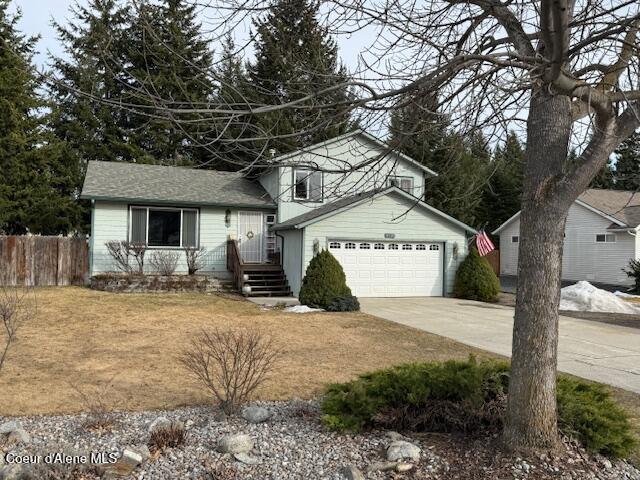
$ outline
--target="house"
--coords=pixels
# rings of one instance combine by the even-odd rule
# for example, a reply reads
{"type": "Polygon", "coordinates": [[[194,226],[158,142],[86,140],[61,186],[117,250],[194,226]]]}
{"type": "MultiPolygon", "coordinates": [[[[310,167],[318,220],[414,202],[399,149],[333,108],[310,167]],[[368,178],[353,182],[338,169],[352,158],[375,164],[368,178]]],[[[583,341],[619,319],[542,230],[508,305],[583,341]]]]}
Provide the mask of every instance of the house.
{"type": "MultiPolygon", "coordinates": [[[[570,208],[566,223],[562,275],[562,280],[573,281],[586,280],[592,282],[614,285],[630,285],[632,282],[623,271],[630,260],[640,258],[640,243],[637,235],[640,222],[640,196],[636,192],[601,189],[588,189],[578,198],[570,208]]],[[[492,233],[500,236],[500,262],[502,275],[517,275],[520,221],[518,212],[492,233]]]]}
{"type": "Polygon", "coordinates": [[[177,167],[94,161],[89,162],[81,197],[92,202],[91,274],[113,271],[115,266],[104,244],[112,240],[126,240],[148,244],[149,249],[172,249],[181,253],[178,271],[186,271],[183,247],[201,246],[207,249],[203,272],[218,277],[232,277],[236,286],[252,285],[254,295],[298,293],[308,263],[319,249],[329,249],[343,265],[349,285],[356,296],[442,296],[451,292],[455,271],[467,252],[467,238],[474,229],[423,202],[426,177],[437,174],[404,155],[394,151],[375,137],[358,130],[308,148],[274,158],[271,167],[254,179],[239,173],[199,170],[177,167]]]}

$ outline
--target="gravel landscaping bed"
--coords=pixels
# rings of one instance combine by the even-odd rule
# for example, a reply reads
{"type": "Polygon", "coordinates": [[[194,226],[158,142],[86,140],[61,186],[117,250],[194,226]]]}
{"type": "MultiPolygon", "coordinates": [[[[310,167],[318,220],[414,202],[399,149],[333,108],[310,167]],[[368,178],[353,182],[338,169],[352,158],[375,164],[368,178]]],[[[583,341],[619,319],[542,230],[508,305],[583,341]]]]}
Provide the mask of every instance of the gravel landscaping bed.
{"type": "MultiPolygon", "coordinates": [[[[417,434],[404,437],[393,432],[373,431],[360,434],[340,434],[327,431],[320,424],[317,403],[302,401],[256,403],[255,421],[266,408],[270,417],[260,423],[252,423],[241,417],[227,419],[205,407],[193,407],[167,411],[127,413],[113,413],[114,425],[109,429],[88,431],[85,427],[88,415],[0,418],[0,435],[5,424],[5,437],[13,426],[21,428],[30,438],[19,443],[9,442],[6,437],[2,449],[5,453],[40,455],[56,452],[78,455],[99,452],[111,453],[119,458],[125,448],[133,451],[131,468],[122,470],[126,478],[159,480],[188,479],[232,480],[239,479],[332,479],[511,479],[617,479],[640,480],[640,472],[625,462],[590,456],[573,445],[566,443],[567,454],[561,457],[541,456],[529,460],[502,454],[497,447],[497,436],[471,439],[449,435],[417,434]],[[150,426],[163,416],[165,421],[177,421],[184,425],[187,433],[185,445],[139,460],[136,452],[141,452],[149,439],[150,426]],[[239,445],[241,440],[249,440],[249,446],[240,453],[220,453],[220,439],[229,434],[235,435],[227,446],[239,445]],[[235,434],[249,435],[241,439],[235,434]],[[8,421],[17,422],[6,427],[8,421]]],[[[12,465],[1,466],[5,454],[0,461],[0,478],[14,478],[18,468],[12,465]]],[[[118,478],[113,468],[102,474],[105,478],[118,478]]],[[[91,479],[100,477],[93,469],[87,475],[78,478],[91,479]]]]}

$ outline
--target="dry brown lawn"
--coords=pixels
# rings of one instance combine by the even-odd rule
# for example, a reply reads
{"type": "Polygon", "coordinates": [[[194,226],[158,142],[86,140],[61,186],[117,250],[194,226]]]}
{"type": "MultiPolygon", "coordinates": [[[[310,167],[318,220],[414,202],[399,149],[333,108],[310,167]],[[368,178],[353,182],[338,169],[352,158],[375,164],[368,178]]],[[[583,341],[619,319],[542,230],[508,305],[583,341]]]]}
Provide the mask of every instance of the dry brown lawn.
{"type": "Polygon", "coordinates": [[[187,374],[176,358],[188,343],[191,336],[204,328],[258,328],[274,337],[285,352],[277,370],[258,395],[262,399],[306,398],[318,394],[326,384],[348,380],[363,372],[404,362],[467,358],[472,353],[483,359],[491,354],[430,334],[360,313],[287,314],[277,310],[264,311],[252,303],[225,297],[183,294],[160,295],[117,294],[69,287],[38,289],[38,313],[36,318],[22,329],[9,355],[5,369],[0,375],[0,415],[70,413],[87,409],[76,389],[89,394],[103,390],[113,377],[112,388],[101,394],[111,408],[131,410],[168,408],[208,402],[206,394],[187,374]]]}

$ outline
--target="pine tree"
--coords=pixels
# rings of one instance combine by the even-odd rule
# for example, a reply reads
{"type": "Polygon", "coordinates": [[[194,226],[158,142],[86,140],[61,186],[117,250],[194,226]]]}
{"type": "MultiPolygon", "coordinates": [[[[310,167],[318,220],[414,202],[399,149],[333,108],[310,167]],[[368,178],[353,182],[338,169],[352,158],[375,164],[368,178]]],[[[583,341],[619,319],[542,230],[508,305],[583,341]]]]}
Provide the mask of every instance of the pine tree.
{"type": "Polygon", "coordinates": [[[615,178],[615,171],[611,161],[608,161],[602,168],[590,184],[590,188],[612,189],[616,189],[615,178]]]}
{"type": "Polygon", "coordinates": [[[636,191],[640,189],[640,132],[633,135],[623,142],[616,151],[615,180],[615,188],[621,190],[627,190],[636,191]]]}
{"type": "Polygon", "coordinates": [[[137,111],[147,111],[149,116],[138,114],[129,116],[130,141],[141,149],[157,163],[176,165],[191,164],[199,165],[209,156],[204,148],[206,127],[205,119],[196,115],[180,116],[178,125],[163,109],[168,108],[200,107],[209,103],[213,94],[212,69],[212,54],[209,43],[203,36],[201,25],[197,19],[197,6],[182,0],[164,0],[159,3],[143,2],[136,8],[129,8],[127,19],[126,47],[124,54],[127,63],[128,87],[124,92],[125,98],[137,105],[144,105],[137,111]]]}
{"type": "Polygon", "coordinates": [[[437,95],[426,94],[403,99],[403,107],[394,111],[391,118],[391,145],[402,152],[438,173],[438,177],[427,177],[426,182],[425,202],[471,225],[477,224],[478,220],[489,154],[485,140],[479,132],[466,139],[449,130],[447,119],[437,111],[437,95]]]}
{"type": "Polygon", "coordinates": [[[59,39],[64,47],[65,53],[64,57],[51,59],[57,79],[50,86],[54,107],[51,120],[51,126],[57,137],[66,141],[77,162],[81,165],[90,160],[121,161],[140,160],[144,158],[144,151],[129,141],[130,135],[126,128],[130,112],[117,106],[123,95],[126,83],[122,68],[126,63],[123,55],[126,30],[126,9],[115,0],[91,0],[87,5],[76,3],[72,11],[74,19],[67,25],[55,24],[59,39]],[[109,104],[103,101],[115,102],[109,104]]]}
{"type": "Polygon", "coordinates": [[[504,145],[498,145],[494,152],[493,159],[488,168],[488,178],[483,192],[482,225],[486,223],[485,230],[491,232],[520,210],[524,165],[524,149],[516,133],[512,131],[508,133],[504,145]]]}
{"type": "MultiPolygon", "coordinates": [[[[248,66],[248,74],[252,85],[250,96],[256,105],[270,105],[285,104],[317,93],[329,87],[345,82],[347,78],[345,68],[339,64],[337,43],[329,37],[327,28],[320,25],[317,19],[319,3],[313,0],[277,0],[265,18],[254,23],[257,35],[256,44],[256,60],[248,66]]],[[[343,106],[330,106],[346,99],[349,93],[345,87],[301,103],[299,108],[280,110],[260,115],[252,120],[263,136],[280,137],[271,142],[256,142],[255,148],[258,152],[273,148],[279,153],[284,153],[338,136],[350,129],[349,114],[343,106]],[[319,110],[321,104],[329,107],[319,110]]]]}
{"type": "Polygon", "coordinates": [[[8,234],[23,234],[27,232],[46,234],[70,233],[78,226],[80,217],[78,207],[74,200],[74,188],[78,173],[73,162],[69,162],[65,152],[65,145],[57,141],[45,127],[46,119],[41,113],[47,106],[38,93],[39,83],[31,62],[36,38],[28,38],[17,31],[17,24],[21,16],[8,14],[9,0],[0,0],[0,208],[0,232],[8,234]]]}

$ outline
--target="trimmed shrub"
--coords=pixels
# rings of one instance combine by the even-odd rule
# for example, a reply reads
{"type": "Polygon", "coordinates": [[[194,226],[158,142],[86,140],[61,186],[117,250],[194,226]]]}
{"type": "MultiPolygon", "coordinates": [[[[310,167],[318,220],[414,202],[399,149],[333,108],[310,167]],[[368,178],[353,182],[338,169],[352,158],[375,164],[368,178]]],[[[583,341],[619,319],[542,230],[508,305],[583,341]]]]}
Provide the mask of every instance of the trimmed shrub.
{"type": "Polygon", "coordinates": [[[559,427],[565,433],[579,440],[587,449],[607,455],[617,457],[627,457],[635,446],[636,440],[631,433],[628,414],[612,400],[606,388],[602,385],[563,376],[558,379],[558,388],[557,392],[558,404],[559,427]]]}
{"type": "Polygon", "coordinates": [[[635,260],[633,259],[629,261],[627,269],[622,269],[625,274],[629,277],[634,280],[634,293],[640,294],[640,260],[635,260]]]}
{"type": "Polygon", "coordinates": [[[360,305],[358,300],[356,296],[350,295],[343,296],[337,297],[327,306],[326,310],[333,312],[343,312],[360,311],[360,305]]]}
{"type": "Polygon", "coordinates": [[[485,258],[480,256],[476,248],[471,248],[468,255],[459,267],[456,273],[454,285],[454,295],[459,298],[489,302],[494,302],[500,291],[500,283],[498,278],[488,262],[485,258]]]}
{"type": "MultiPolygon", "coordinates": [[[[478,363],[472,357],[467,361],[457,361],[407,364],[362,375],[356,380],[348,383],[331,385],[322,403],[323,421],[328,428],[340,431],[378,427],[401,430],[471,433],[477,431],[496,431],[502,427],[508,389],[509,365],[505,362],[486,361],[478,363]]],[[[578,440],[589,450],[616,457],[626,457],[636,445],[628,416],[611,398],[604,386],[561,375],[558,379],[558,404],[559,426],[562,432],[578,440]]]]}
{"type": "Polygon", "coordinates": [[[346,278],[342,267],[335,257],[328,250],[323,250],[314,257],[309,264],[306,271],[299,294],[299,299],[302,304],[315,308],[327,309],[337,297],[351,296],[351,292],[346,283],[346,278]]]}

